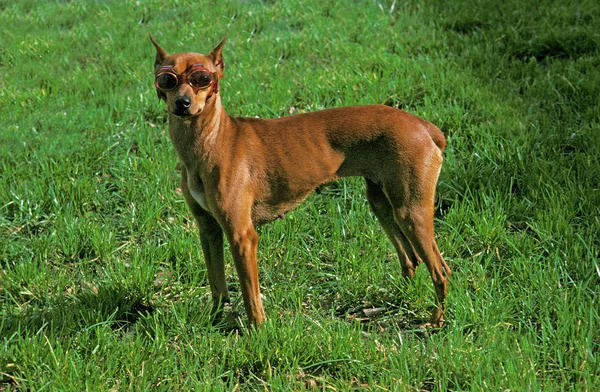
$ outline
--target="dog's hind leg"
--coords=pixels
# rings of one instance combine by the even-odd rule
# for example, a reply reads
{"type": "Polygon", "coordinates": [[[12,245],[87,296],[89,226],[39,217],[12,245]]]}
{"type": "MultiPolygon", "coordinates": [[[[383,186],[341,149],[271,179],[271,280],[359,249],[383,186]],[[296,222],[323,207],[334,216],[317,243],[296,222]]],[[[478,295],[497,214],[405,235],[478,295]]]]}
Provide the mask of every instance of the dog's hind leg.
{"type": "Polygon", "coordinates": [[[393,215],[403,234],[410,243],[415,254],[427,267],[431,275],[436,293],[437,305],[432,313],[430,326],[439,326],[443,324],[445,308],[445,299],[447,295],[447,279],[445,275],[450,276],[451,271],[441,255],[435,242],[433,220],[433,196],[425,198],[423,194],[432,194],[433,190],[429,193],[418,189],[405,189],[399,192],[385,188],[393,205],[393,215]]]}
{"type": "Polygon", "coordinates": [[[415,270],[418,265],[420,260],[416,257],[413,251],[412,246],[405,236],[394,218],[393,208],[383,190],[379,185],[365,177],[366,187],[366,195],[372,210],[379,221],[386,234],[395,248],[402,266],[402,271],[404,276],[410,278],[414,277],[415,270]]]}
{"type": "Polygon", "coordinates": [[[432,150],[431,154],[423,154],[424,160],[419,162],[408,162],[403,168],[403,173],[411,177],[412,181],[401,181],[391,178],[384,182],[382,187],[384,192],[391,204],[394,218],[405,237],[411,245],[416,257],[426,265],[431,275],[435,289],[437,306],[432,313],[430,326],[439,326],[443,324],[448,281],[446,277],[451,275],[450,269],[438,250],[434,234],[434,198],[436,185],[442,161],[440,150],[432,150]]]}

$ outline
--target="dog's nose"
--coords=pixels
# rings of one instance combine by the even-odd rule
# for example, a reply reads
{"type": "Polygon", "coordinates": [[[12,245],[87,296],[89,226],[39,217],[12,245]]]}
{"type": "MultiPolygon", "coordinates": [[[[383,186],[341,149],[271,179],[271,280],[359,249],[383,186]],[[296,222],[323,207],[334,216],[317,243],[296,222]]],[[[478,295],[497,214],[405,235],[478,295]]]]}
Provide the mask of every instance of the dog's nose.
{"type": "Polygon", "coordinates": [[[190,97],[185,96],[181,96],[181,97],[176,98],[175,103],[177,109],[181,111],[189,109],[192,101],[190,97]]]}

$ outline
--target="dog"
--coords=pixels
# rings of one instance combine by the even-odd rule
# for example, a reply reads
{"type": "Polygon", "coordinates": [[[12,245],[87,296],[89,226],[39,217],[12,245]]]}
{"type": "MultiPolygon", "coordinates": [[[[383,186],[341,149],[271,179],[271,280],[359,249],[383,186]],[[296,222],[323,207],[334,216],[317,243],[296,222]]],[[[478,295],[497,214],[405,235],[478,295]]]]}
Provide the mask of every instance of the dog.
{"type": "Polygon", "coordinates": [[[199,227],[201,244],[207,267],[208,278],[215,309],[220,309],[230,298],[225,278],[223,246],[224,236],[229,242],[240,284],[246,313],[251,325],[258,327],[266,320],[260,293],[257,262],[257,247],[259,239],[255,226],[283,217],[322,184],[342,177],[361,176],[365,179],[368,202],[398,254],[404,276],[412,278],[419,263],[423,261],[431,274],[436,296],[436,305],[426,326],[438,327],[443,324],[448,280],[452,272],[440,253],[434,237],[434,197],[446,141],[442,132],[434,125],[416,116],[395,108],[382,105],[357,106],[336,108],[272,119],[230,117],[222,106],[219,82],[224,77],[225,63],[222,55],[225,38],[207,55],[189,52],[169,54],[149,35],[156,50],[154,66],[154,86],[158,96],[167,105],[169,134],[181,164],[181,191],[199,227]]]}

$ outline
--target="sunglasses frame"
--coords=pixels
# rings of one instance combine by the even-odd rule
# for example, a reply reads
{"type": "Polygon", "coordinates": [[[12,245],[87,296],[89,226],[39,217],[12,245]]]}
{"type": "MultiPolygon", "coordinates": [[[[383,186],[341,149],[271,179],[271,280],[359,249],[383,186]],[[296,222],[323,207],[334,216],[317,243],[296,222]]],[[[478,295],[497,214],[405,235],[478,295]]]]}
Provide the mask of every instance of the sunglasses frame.
{"type": "Polygon", "coordinates": [[[176,73],[172,65],[166,66],[161,66],[158,72],[156,73],[154,83],[156,90],[163,92],[169,92],[175,90],[182,84],[186,83],[197,93],[198,91],[207,89],[215,85],[217,79],[216,76],[216,72],[211,72],[202,64],[194,64],[190,70],[182,74],[176,73]],[[211,80],[206,86],[198,87],[190,83],[190,75],[196,72],[201,72],[209,75],[211,80]],[[158,84],[158,78],[165,74],[169,74],[175,77],[177,82],[173,88],[169,89],[161,88],[158,84]]]}

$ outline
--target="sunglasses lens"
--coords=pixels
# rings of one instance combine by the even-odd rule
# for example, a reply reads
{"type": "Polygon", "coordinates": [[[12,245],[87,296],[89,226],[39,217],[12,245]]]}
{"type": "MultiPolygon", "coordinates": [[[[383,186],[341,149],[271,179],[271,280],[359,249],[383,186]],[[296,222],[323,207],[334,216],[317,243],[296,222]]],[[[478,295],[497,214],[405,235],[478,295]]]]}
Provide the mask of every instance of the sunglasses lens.
{"type": "Polygon", "coordinates": [[[178,80],[176,76],[176,75],[169,73],[163,73],[156,76],[156,84],[159,89],[167,91],[172,90],[176,88],[178,84],[178,80]]]}
{"type": "Polygon", "coordinates": [[[200,88],[204,88],[210,85],[212,81],[212,79],[211,75],[205,72],[199,71],[195,72],[193,72],[189,77],[189,82],[193,87],[200,88]]]}

